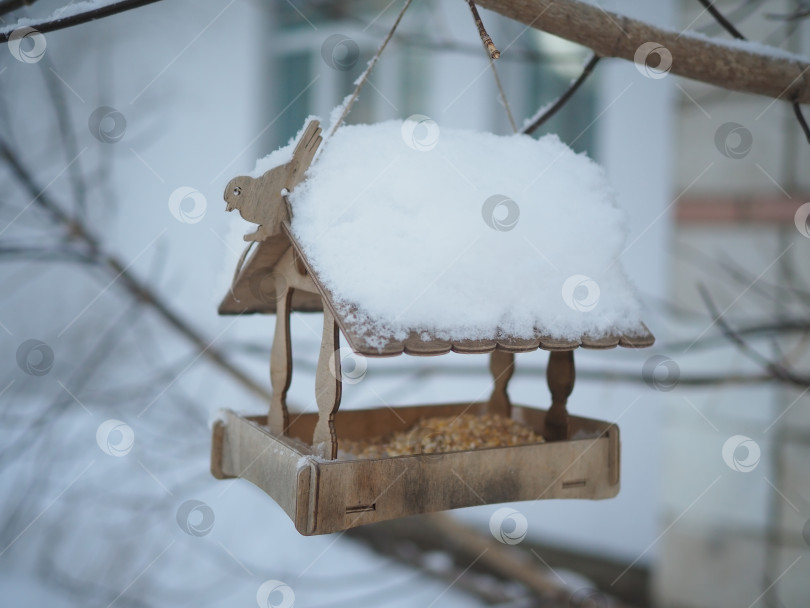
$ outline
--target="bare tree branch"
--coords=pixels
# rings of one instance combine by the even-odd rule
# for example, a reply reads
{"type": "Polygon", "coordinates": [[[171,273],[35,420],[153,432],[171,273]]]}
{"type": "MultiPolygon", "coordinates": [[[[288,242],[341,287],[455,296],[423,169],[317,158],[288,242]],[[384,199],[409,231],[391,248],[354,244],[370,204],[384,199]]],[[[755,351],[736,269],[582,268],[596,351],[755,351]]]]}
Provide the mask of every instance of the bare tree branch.
{"type": "MultiPolygon", "coordinates": [[[[137,8],[160,1],[161,0],[124,0],[65,17],[45,20],[25,25],[43,33],[64,29],[137,8]]],[[[10,28],[0,33],[0,43],[7,43],[16,26],[10,28]]],[[[31,4],[33,0],[28,2],[22,2],[26,4],[31,4]]]]}
{"type": "Polygon", "coordinates": [[[773,377],[790,384],[802,387],[810,387],[810,377],[797,375],[791,370],[778,363],[770,360],[762,355],[747,343],[738,333],[734,331],[717,308],[704,284],[699,284],[698,288],[701,296],[714,321],[721,329],[726,337],[737,346],[740,351],[750,359],[762,367],[773,377]]]}
{"type": "MultiPolygon", "coordinates": [[[[628,608],[629,596],[644,595],[638,584],[650,574],[635,566],[627,572],[629,578],[616,587],[607,587],[624,566],[578,553],[576,557],[576,570],[580,573],[584,561],[589,567],[585,576],[600,574],[611,596],[601,592],[595,587],[587,590],[567,586],[554,575],[553,566],[545,563],[535,548],[546,554],[549,547],[531,546],[530,540],[520,545],[507,546],[495,541],[492,537],[443,513],[434,513],[353,528],[346,532],[347,537],[365,543],[382,555],[389,555],[413,567],[424,567],[427,556],[440,552],[449,559],[446,568],[425,568],[424,574],[448,580],[483,599],[487,599],[476,579],[481,574],[489,579],[490,594],[499,588],[494,583],[500,581],[517,581],[525,588],[521,596],[513,598],[513,603],[498,605],[521,606],[542,606],[546,608],[586,608],[590,606],[609,606],[613,608],[628,608]]],[[[565,566],[563,551],[555,550],[555,555],[565,566]]]]}
{"type": "Polygon", "coordinates": [[[581,74],[555,102],[529,125],[525,127],[521,132],[525,134],[530,134],[550,119],[569,101],[592,72],[601,57],[593,53],[585,65],[581,74]]]}
{"type": "Polygon", "coordinates": [[[797,9],[793,12],[788,14],[769,13],[765,16],[771,19],[780,20],[793,21],[805,18],[810,17],[810,7],[804,6],[797,9]]]}
{"type": "MultiPolygon", "coordinates": [[[[748,40],[713,4],[710,0],[698,0],[721,26],[730,34],[735,38],[739,40],[748,40]]],[[[795,116],[809,144],[810,142],[810,130],[804,117],[800,106],[797,101],[793,101],[792,104],[795,116]]]]}
{"type": "Polygon", "coordinates": [[[0,3],[0,15],[4,15],[23,7],[32,5],[36,0],[2,0],[0,3]]]}
{"type": "Polygon", "coordinates": [[[484,46],[491,59],[498,59],[501,55],[499,50],[495,46],[482,21],[476,6],[473,0],[467,0],[474,20],[478,30],[479,35],[484,46]]]}
{"type": "Polygon", "coordinates": [[[794,102],[792,105],[794,113],[806,139],[810,144],[810,127],[807,122],[802,112],[801,106],[798,102],[794,102]]]}
{"type": "Polygon", "coordinates": [[[506,17],[588,47],[601,57],[615,57],[633,61],[638,48],[646,42],[655,42],[667,49],[673,57],[671,73],[731,90],[762,95],[791,102],[810,103],[810,65],[806,62],[741,48],[722,43],[664,29],[575,0],[479,0],[478,4],[506,17]]]}
{"type": "Polygon", "coordinates": [[[179,315],[174,312],[148,285],[135,277],[128,269],[127,265],[114,256],[103,251],[102,244],[77,217],[71,216],[61,209],[55,202],[50,200],[19,160],[14,152],[4,141],[0,139],[0,156],[6,160],[13,173],[29,192],[39,206],[47,211],[55,222],[66,229],[72,237],[77,238],[86,244],[101,266],[114,276],[130,295],[148,306],[155,311],[179,333],[188,340],[198,349],[200,356],[206,358],[234,378],[243,386],[264,400],[270,400],[269,392],[237,367],[229,362],[221,352],[208,340],[179,315]]]}
{"type": "Polygon", "coordinates": [[[706,9],[718,23],[720,25],[732,36],[737,39],[745,40],[745,37],[736,28],[713,4],[712,0],[698,0],[706,9]]]}

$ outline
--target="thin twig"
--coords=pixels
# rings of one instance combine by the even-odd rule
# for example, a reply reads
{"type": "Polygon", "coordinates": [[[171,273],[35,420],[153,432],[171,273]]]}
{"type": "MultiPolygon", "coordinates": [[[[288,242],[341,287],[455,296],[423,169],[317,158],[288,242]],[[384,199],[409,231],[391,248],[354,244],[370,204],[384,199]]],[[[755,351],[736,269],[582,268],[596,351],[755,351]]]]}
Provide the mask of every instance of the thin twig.
{"type": "Polygon", "coordinates": [[[804,116],[800,105],[798,102],[794,102],[792,105],[796,117],[808,143],[810,144],[810,128],[804,116]]]}
{"type": "Polygon", "coordinates": [[[45,82],[46,88],[51,99],[60,136],[59,140],[63,149],[65,160],[69,167],[68,175],[72,190],[77,217],[83,218],[86,212],[87,202],[87,190],[82,174],[80,151],[76,134],[68,112],[68,105],[64,90],[57,83],[56,71],[49,55],[44,55],[43,62],[49,69],[48,73],[44,69],[41,73],[45,82]],[[76,162],[71,162],[74,158],[76,162]]]}
{"type": "Polygon", "coordinates": [[[788,14],[766,13],[765,16],[766,18],[776,20],[781,20],[792,21],[802,19],[810,16],[810,7],[806,8],[800,8],[793,12],[788,14]]]}
{"type": "Polygon", "coordinates": [[[518,129],[509,103],[504,89],[501,82],[494,60],[500,58],[500,51],[496,48],[484,26],[476,6],[473,0],[467,0],[475,23],[484,48],[488,55],[489,65],[494,77],[495,82],[498,89],[501,102],[504,108],[513,133],[517,133],[518,129]]]}
{"type": "Polygon", "coordinates": [[[475,4],[473,0],[467,0],[468,4],[470,8],[482,42],[491,59],[498,59],[500,56],[500,52],[495,46],[485,27],[475,4]]]}
{"type": "Polygon", "coordinates": [[[775,378],[788,383],[803,387],[810,387],[810,378],[797,375],[782,365],[772,361],[762,355],[748,344],[737,332],[732,329],[714,303],[704,284],[699,284],[698,289],[701,296],[714,321],[726,337],[737,346],[740,351],[750,359],[759,365],[775,378]]]}
{"type": "Polygon", "coordinates": [[[735,38],[742,40],[746,39],[736,28],[719,10],[715,8],[711,0],[698,0],[706,9],[718,23],[720,25],[731,35],[735,38]]]}
{"type": "MultiPolygon", "coordinates": [[[[162,0],[122,0],[122,1],[92,9],[62,18],[47,18],[40,22],[25,25],[41,33],[45,33],[71,27],[116,14],[157,2],[162,0]]],[[[17,27],[13,25],[0,32],[0,43],[8,42],[10,36],[17,27]]]]}
{"type": "MultiPolygon", "coordinates": [[[[747,40],[747,39],[719,10],[715,8],[711,0],[698,0],[724,29],[735,38],[741,40],[747,40]]],[[[796,117],[809,145],[810,143],[810,129],[803,115],[802,110],[798,101],[794,100],[792,106],[796,117]]]]}
{"type": "Polygon", "coordinates": [[[498,89],[501,102],[505,109],[513,133],[517,133],[518,131],[511,108],[504,89],[501,82],[493,59],[491,57],[489,61],[492,72],[498,89]]]}
{"type": "Polygon", "coordinates": [[[116,284],[122,286],[129,294],[154,310],[179,333],[192,343],[198,350],[200,354],[216,365],[253,393],[265,400],[270,400],[269,392],[238,368],[229,362],[221,352],[207,339],[175,312],[145,283],[136,278],[122,261],[110,254],[104,252],[101,241],[75,216],[71,216],[47,196],[5,141],[0,139],[0,154],[8,163],[12,172],[33,197],[37,205],[46,211],[55,223],[65,228],[71,236],[85,243],[97,258],[100,266],[117,279],[116,284]]]}
{"type": "Polygon", "coordinates": [[[341,115],[332,128],[329,135],[331,138],[349,113],[361,90],[378,61],[382,53],[394,34],[403,16],[411,4],[412,0],[406,0],[405,4],[401,10],[389,32],[364,72],[358,80],[354,91],[347,102],[341,115]]]}
{"type": "Polygon", "coordinates": [[[522,133],[527,134],[532,133],[555,115],[570,99],[593,71],[600,58],[597,54],[593,53],[585,65],[582,72],[576,80],[572,82],[566,91],[544,112],[529,125],[523,128],[522,133]]]}
{"type": "Polygon", "coordinates": [[[5,15],[21,8],[24,6],[29,6],[33,4],[37,0],[4,0],[0,2],[0,16],[5,15]]]}

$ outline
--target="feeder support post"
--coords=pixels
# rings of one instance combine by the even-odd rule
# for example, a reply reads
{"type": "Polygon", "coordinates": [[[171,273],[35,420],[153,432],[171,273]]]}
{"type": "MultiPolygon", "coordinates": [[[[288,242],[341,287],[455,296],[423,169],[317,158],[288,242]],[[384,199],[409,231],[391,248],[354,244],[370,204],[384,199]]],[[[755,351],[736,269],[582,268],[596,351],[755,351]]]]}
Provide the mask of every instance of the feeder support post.
{"type": "Polygon", "coordinates": [[[488,408],[490,414],[499,415],[505,417],[511,417],[511,403],[507,391],[508,383],[514,372],[514,354],[499,350],[494,350],[490,355],[489,367],[493,377],[494,385],[493,391],[490,397],[488,408]]]}
{"type": "Polygon", "coordinates": [[[292,369],[292,357],[290,331],[290,312],[293,290],[289,288],[281,275],[276,275],[276,295],[278,299],[276,313],[276,323],[270,359],[270,376],[272,391],[268,419],[268,425],[272,433],[279,435],[286,434],[289,422],[286,398],[291,381],[292,369]]]}
{"type": "Polygon", "coordinates": [[[550,352],[547,370],[547,381],[552,399],[552,404],[545,417],[544,433],[547,440],[551,441],[568,439],[569,433],[569,418],[567,408],[567,400],[573,389],[575,378],[574,356],[573,349],[564,351],[554,351],[550,352]]]}
{"type": "Polygon", "coordinates": [[[323,457],[331,459],[337,459],[337,440],[334,422],[340,403],[342,390],[341,365],[339,347],[339,328],[328,306],[324,305],[324,315],[323,334],[317,367],[315,388],[316,392],[316,398],[319,414],[313,436],[313,447],[323,457]]]}

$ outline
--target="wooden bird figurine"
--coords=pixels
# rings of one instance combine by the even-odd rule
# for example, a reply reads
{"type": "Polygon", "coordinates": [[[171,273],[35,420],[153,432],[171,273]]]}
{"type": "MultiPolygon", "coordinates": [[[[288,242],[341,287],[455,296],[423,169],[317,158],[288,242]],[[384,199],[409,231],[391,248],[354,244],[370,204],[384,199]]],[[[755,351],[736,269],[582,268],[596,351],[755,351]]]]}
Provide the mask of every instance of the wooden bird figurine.
{"type": "Polygon", "coordinates": [[[296,147],[290,162],[270,169],[258,178],[243,176],[236,177],[229,182],[224,193],[224,198],[227,203],[226,211],[238,209],[243,219],[259,225],[257,230],[244,236],[245,241],[262,241],[281,232],[281,223],[290,219],[290,211],[283,195],[284,191],[290,192],[301,180],[309,167],[322,140],[319,121],[311,121],[296,147]]]}

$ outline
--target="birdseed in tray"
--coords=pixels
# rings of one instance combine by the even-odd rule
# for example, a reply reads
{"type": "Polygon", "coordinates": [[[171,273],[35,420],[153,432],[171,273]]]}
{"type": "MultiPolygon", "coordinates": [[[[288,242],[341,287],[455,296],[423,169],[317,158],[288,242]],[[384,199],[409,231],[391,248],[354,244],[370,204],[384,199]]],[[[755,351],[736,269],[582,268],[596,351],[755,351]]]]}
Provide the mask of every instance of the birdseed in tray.
{"type": "Polygon", "coordinates": [[[458,416],[434,417],[422,419],[409,429],[384,436],[361,440],[341,440],[339,444],[342,458],[373,459],[409,455],[442,453],[487,448],[513,446],[545,442],[543,438],[526,425],[511,419],[496,415],[463,414],[458,416]]]}

